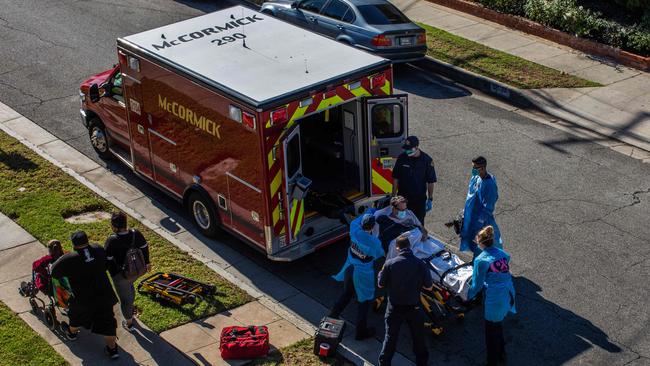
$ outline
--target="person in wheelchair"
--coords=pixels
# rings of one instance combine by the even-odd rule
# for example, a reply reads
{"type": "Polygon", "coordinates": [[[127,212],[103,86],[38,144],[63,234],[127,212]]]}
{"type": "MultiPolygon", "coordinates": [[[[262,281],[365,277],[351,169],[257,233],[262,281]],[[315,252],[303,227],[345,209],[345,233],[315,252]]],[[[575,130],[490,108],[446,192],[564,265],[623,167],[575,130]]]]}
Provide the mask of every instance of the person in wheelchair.
{"type": "Polygon", "coordinates": [[[50,240],[47,245],[48,250],[48,254],[38,259],[32,263],[32,279],[31,283],[21,283],[20,292],[23,296],[28,297],[36,296],[36,291],[32,294],[28,293],[30,292],[29,287],[39,291],[48,296],[52,296],[52,283],[50,273],[50,265],[52,264],[65,253],[59,240],[50,240]]]}
{"type": "Polygon", "coordinates": [[[417,228],[421,231],[423,237],[427,237],[428,233],[423,225],[412,211],[407,208],[407,200],[402,196],[397,196],[391,197],[389,206],[375,212],[375,216],[378,228],[376,233],[380,239],[386,252],[391,241],[407,231],[417,228]]]}

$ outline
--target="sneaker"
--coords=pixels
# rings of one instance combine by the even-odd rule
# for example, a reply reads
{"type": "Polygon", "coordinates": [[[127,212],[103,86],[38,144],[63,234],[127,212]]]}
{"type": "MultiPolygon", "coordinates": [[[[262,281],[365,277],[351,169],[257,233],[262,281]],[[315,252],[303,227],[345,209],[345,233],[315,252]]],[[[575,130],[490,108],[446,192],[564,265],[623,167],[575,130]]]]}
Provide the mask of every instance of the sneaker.
{"type": "Polygon", "coordinates": [[[78,336],[78,332],[72,332],[69,325],[67,323],[63,322],[62,324],[61,322],[61,328],[64,334],[65,338],[69,340],[69,341],[73,341],[77,340],[78,336]]]}
{"type": "Polygon", "coordinates": [[[369,327],[363,331],[360,331],[356,332],[355,336],[355,340],[361,340],[369,338],[374,336],[375,334],[375,330],[373,327],[369,327]]]}
{"type": "Polygon", "coordinates": [[[126,320],[122,320],[122,327],[129,332],[133,332],[135,328],[135,322],[133,319],[130,325],[128,323],[126,320]]]}
{"type": "Polygon", "coordinates": [[[119,353],[117,344],[114,348],[111,349],[108,345],[105,347],[105,351],[107,354],[111,359],[115,359],[119,358],[119,353]]]}

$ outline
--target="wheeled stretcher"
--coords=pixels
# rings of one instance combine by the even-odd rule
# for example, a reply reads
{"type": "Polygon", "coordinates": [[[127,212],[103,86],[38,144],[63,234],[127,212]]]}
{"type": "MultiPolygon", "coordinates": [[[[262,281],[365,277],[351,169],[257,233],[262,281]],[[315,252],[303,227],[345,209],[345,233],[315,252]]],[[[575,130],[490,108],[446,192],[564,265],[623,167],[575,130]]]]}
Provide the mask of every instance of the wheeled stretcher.
{"type": "MultiPolygon", "coordinates": [[[[465,314],[474,304],[467,296],[471,282],[473,267],[471,262],[465,262],[455,254],[446,250],[444,244],[438,240],[430,236],[423,240],[419,229],[414,229],[407,232],[414,255],[426,262],[430,269],[434,285],[431,291],[422,291],[420,298],[421,304],[428,319],[425,325],[435,336],[443,333],[443,328],[440,324],[439,319],[452,316],[462,321],[465,314]]],[[[391,259],[397,255],[394,238],[389,245],[386,260],[391,259]]],[[[383,302],[384,298],[378,298],[375,304],[377,310],[383,302]]]]}

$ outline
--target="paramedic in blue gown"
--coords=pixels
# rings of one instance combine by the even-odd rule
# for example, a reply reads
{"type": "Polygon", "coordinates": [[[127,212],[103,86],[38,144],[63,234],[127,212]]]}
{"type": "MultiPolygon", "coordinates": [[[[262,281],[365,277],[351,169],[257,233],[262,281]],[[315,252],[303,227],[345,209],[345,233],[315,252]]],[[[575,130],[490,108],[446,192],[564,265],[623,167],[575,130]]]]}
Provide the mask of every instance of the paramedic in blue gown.
{"type": "Polygon", "coordinates": [[[474,259],[472,282],[468,294],[468,298],[473,298],[484,289],[484,306],[485,332],[487,355],[487,366],[496,365],[500,362],[505,362],[505,345],[502,322],[506,315],[510,312],[515,313],[515,292],[509,267],[510,255],[494,245],[494,227],[488,226],[478,232],[475,240],[483,251],[474,259]]]}
{"type": "Polygon", "coordinates": [[[404,142],[402,147],[403,151],[398,157],[392,172],[393,181],[393,196],[398,195],[405,197],[408,203],[408,209],[412,211],[423,225],[426,213],[432,209],[433,190],[437,177],[433,161],[430,156],[419,149],[419,139],[415,136],[408,136],[404,142]]]}
{"type": "Polygon", "coordinates": [[[480,156],[472,160],[472,175],[469,182],[464,211],[464,219],[461,234],[461,240],[460,251],[472,251],[475,257],[482,252],[474,241],[475,237],[479,230],[486,226],[491,225],[494,229],[494,245],[502,249],[502,242],[499,230],[494,217],[495,206],[498,199],[498,190],[495,177],[487,171],[487,162],[484,157],[480,156]]]}
{"type": "Polygon", "coordinates": [[[374,262],[385,256],[380,240],[372,234],[375,224],[375,218],[370,209],[363,215],[352,221],[350,225],[350,247],[347,255],[347,259],[340,272],[332,278],[344,282],[344,291],[329,314],[330,317],[338,318],[347,305],[356,294],[357,302],[356,331],[355,339],[360,340],[371,337],[375,334],[375,329],[367,327],[367,314],[372,302],[375,298],[375,275],[374,262]]]}

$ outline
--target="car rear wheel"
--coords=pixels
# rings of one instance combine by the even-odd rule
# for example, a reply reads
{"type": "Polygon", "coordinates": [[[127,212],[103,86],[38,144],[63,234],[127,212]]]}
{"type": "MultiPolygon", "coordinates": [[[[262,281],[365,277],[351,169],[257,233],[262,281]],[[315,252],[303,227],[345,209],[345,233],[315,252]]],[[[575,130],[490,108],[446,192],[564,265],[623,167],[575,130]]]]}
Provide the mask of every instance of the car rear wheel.
{"type": "Polygon", "coordinates": [[[112,156],[109,150],[109,146],[108,137],[106,130],[103,124],[100,119],[95,117],[89,123],[89,135],[91,144],[93,148],[102,159],[110,159],[112,156]]]}
{"type": "Polygon", "coordinates": [[[215,237],[219,231],[219,219],[213,207],[214,206],[209,199],[205,198],[203,194],[195,191],[190,194],[188,201],[188,210],[195,224],[203,234],[209,237],[215,237]]]}

